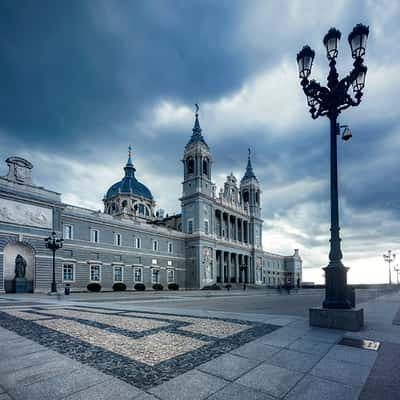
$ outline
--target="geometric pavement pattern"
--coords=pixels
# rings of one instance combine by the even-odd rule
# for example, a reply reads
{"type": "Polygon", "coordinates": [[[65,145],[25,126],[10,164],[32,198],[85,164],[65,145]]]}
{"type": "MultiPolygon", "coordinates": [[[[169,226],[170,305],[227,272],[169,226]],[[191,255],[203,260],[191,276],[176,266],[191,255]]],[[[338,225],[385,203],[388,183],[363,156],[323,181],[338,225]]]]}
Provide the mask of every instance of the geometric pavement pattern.
{"type": "Polygon", "coordinates": [[[160,384],[257,338],[271,332],[280,327],[268,324],[232,319],[209,318],[147,312],[137,312],[80,306],[55,308],[51,307],[36,306],[22,309],[8,309],[0,312],[0,326],[78,361],[96,368],[105,373],[116,377],[141,389],[148,389],[160,384]]]}

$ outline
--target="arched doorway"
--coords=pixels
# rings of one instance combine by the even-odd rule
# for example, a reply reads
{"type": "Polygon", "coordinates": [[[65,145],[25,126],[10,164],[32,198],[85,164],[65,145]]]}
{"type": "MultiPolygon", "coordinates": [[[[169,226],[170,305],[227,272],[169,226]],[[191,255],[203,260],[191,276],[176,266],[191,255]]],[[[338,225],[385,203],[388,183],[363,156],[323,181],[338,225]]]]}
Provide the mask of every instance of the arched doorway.
{"type": "Polygon", "coordinates": [[[20,256],[19,259],[25,261],[25,273],[26,285],[24,285],[24,291],[29,292],[33,292],[33,286],[35,271],[35,256],[33,248],[28,244],[21,242],[13,242],[7,244],[4,249],[4,266],[3,270],[4,278],[4,286],[6,293],[16,293],[16,288],[15,284],[16,272],[15,268],[17,256],[20,256]]]}

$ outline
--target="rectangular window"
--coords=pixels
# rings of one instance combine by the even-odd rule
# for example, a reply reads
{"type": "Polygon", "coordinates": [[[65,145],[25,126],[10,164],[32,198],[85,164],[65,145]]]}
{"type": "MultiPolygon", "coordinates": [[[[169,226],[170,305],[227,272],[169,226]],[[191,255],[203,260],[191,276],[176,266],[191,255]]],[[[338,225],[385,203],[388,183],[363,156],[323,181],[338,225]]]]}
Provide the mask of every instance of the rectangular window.
{"type": "Polygon", "coordinates": [[[193,232],[193,220],[188,220],[188,226],[187,228],[188,234],[192,234],[193,232]]]}
{"type": "Polygon", "coordinates": [[[73,238],[73,225],[64,225],[64,239],[72,240],[73,238]]]}
{"type": "Polygon", "coordinates": [[[156,284],[159,283],[159,273],[160,271],[156,269],[152,269],[152,284],[156,284]]]}
{"type": "Polygon", "coordinates": [[[167,282],[170,283],[174,283],[175,281],[174,270],[170,269],[168,270],[167,271],[167,282]]]}
{"type": "Polygon", "coordinates": [[[67,263],[69,264],[63,264],[63,281],[66,282],[74,281],[74,264],[67,263]]]}
{"type": "Polygon", "coordinates": [[[121,246],[122,244],[122,237],[120,233],[115,233],[114,236],[114,244],[117,246],[121,246]]]}
{"type": "Polygon", "coordinates": [[[136,237],[135,240],[135,248],[140,249],[141,247],[141,239],[140,237],[136,237]]]}
{"type": "Polygon", "coordinates": [[[204,231],[207,236],[209,233],[209,222],[208,220],[204,220],[204,231]]]}
{"type": "Polygon", "coordinates": [[[158,242],[157,240],[153,240],[152,245],[153,251],[157,252],[158,250],[158,242]]]}
{"type": "Polygon", "coordinates": [[[168,260],[167,263],[168,266],[172,266],[172,261],[170,260],[168,260]]]}
{"type": "Polygon", "coordinates": [[[173,245],[170,241],[168,244],[168,253],[172,254],[173,252],[173,245]]]}
{"type": "Polygon", "coordinates": [[[90,265],[90,281],[95,282],[100,282],[101,278],[101,266],[99,265],[90,265]]]}
{"type": "Polygon", "coordinates": [[[99,243],[99,231],[96,229],[91,229],[90,232],[91,242],[95,243],[99,243]]]}
{"type": "Polygon", "coordinates": [[[143,282],[143,271],[141,267],[135,267],[134,270],[134,280],[137,284],[139,281],[139,283],[143,282]]]}
{"type": "Polygon", "coordinates": [[[153,265],[157,265],[157,259],[152,259],[152,263],[153,265]]]}
{"type": "Polygon", "coordinates": [[[123,267],[121,266],[114,266],[114,282],[122,282],[123,280],[123,267]]]}

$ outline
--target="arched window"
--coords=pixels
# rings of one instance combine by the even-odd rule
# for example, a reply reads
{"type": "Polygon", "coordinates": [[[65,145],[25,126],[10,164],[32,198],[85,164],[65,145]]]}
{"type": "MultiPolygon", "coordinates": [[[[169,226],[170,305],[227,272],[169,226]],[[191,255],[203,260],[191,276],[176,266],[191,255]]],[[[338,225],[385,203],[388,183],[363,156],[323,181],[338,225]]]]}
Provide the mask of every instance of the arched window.
{"type": "Polygon", "coordinates": [[[256,194],[256,204],[259,204],[259,191],[257,191],[256,194]]]}
{"type": "Polygon", "coordinates": [[[194,172],[194,160],[193,158],[189,158],[187,161],[187,170],[188,174],[193,174],[194,172]]]}
{"type": "Polygon", "coordinates": [[[146,216],[149,216],[150,214],[149,210],[146,206],[145,210],[146,216]]]}
{"type": "Polygon", "coordinates": [[[206,157],[203,161],[203,174],[208,176],[208,160],[206,157]]]}
{"type": "Polygon", "coordinates": [[[139,213],[140,215],[144,215],[145,213],[145,206],[143,204],[139,204],[139,213]]]}
{"type": "Polygon", "coordinates": [[[249,200],[249,192],[247,191],[246,190],[243,194],[243,200],[244,202],[248,202],[249,200]]]}
{"type": "Polygon", "coordinates": [[[126,208],[128,204],[127,200],[123,200],[125,201],[122,201],[122,207],[125,208],[126,208]]]}
{"type": "Polygon", "coordinates": [[[114,211],[116,210],[116,204],[113,202],[111,206],[111,210],[114,211]]]}

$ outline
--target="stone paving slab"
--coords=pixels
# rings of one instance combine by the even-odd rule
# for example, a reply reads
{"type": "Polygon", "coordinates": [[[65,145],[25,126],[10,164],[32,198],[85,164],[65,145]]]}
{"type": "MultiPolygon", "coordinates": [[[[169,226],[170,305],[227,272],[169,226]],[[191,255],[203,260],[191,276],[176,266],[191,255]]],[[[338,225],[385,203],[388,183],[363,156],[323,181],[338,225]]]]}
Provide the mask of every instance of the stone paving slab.
{"type": "Polygon", "coordinates": [[[284,399],[287,400],[357,400],[359,395],[360,389],[359,387],[350,386],[346,386],[340,383],[324,379],[310,375],[309,375],[302,379],[299,383],[284,399]]]}
{"type": "Polygon", "coordinates": [[[154,388],[148,391],[163,400],[189,400],[187,399],[196,400],[203,400],[228,384],[228,381],[216,377],[197,370],[192,370],[154,388]]]}
{"type": "Polygon", "coordinates": [[[13,387],[9,392],[11,396],[19,400],[55,400],[63,398],[72,393],[85,389],[98,383],[103,382],[109,378],[105,375],[90,368],[83,368],[68,374],[56,376],[46,380],[34,383],[30,385],[25,385],[13,387]]]}
{"type": "Polygon", "coordinates": [[[292,389],[303,376],[303,374],[299,373],[283,368],[263,363],[237,380],[236,383],[246,386],[252,389],[260,390],[272,396],[280,398],[292,389]]]}
{"type": "Polygon", "coordinates": [[[252,360],[263,361],[267,360],[270,356],[277,353],[281,349],[273,346],[266,345],[259,343],[257,340],[250,343],[244,345],[232,351],[231,354],[238,355],[242,357],[245,357],[252,360]]]}
{"type": "Polygon", "coordinates": [[[368,367],[372,367],[377,359],[378,353],[377,351],[362,349],[348,346],[338,345],[334,345],[327,354],[327,358],[332,358],[337,360],[349,362],[363,365],[368,367]]]}
{"type": "Polygon", "coordinates": [[[289,349],[304,353],[310,354],[314,354],[322,357],[322,356],[326,354],[333,345],[332,343],[328,343],[302,338],[295,341],[288,346],[289,349]]]}
{"type": "Polygon", "coordinates": [[[0,383],[6,390],[10,390],[17,386],[28,385],[51,378],[57,375],[70,373],[80,368],[80,365],[64,357],[60,357],[60,359],[37,365],[37,364],[10,372],[1,374],[0,377],[0,383]]]}
{"type": "Polygon", "coordinates": [[[12,372],[24,368],[42,364],[51,361],[61,356],[58,353],[44,348],[43,351],[33,353],[25,355],[21,355],[17,357],[7,358],[1,356],[0,361],[0,374],[4,374],[8,372],[12,372]]]}
{"type": "Polygon", "coordinates": [[[203,364],[196,369],[222,378],[231,381],[236,379],[255,367],[261,362],[237,356],[230,354],[225,354],[213,360],[203,364]]]}
{"type": "Polygon", "coordinates": [[[143,392],[136,388],[117,379],[113,378],[101,383],[95,385],[88,388],[75,393],[69,396],[65,397],[65,400],[108,400],[112,399],[119,400],[130,400],[137,399],[139,395],[144,394],[143,392]]]}
{"type": "Polygon", "coordinates": [[[326,343],[332,343],[334,344],[341,340],[344,335],[347,332],[337,330],[322,328],[312,328],[302,337],[305,339],[316,341],[320,341],[326,343]]]}
{"type": "Polygon", "coordinates": [[[259,391],[254,390],[248,387],[234,383],[225,387],[211,396],[206,400],[275,400],[277,399],[264,393],[259,391]]]}
{"type": "Polygon", "coordinates": [[[360,400],[366,400],[383,399],[387,400],[392,399],[400,399],[400,345],[391,343],[383,343],[378,353],[378,356],[360,396],[360,400]]]}
{"type": "Polygon", "coordinates": [[[284,349],[271,356],[266,362],[269,364],[277,366],[298,372],[305,373],[311,370],[320,360],[321,356],[317,354],[312,354],[302,353],[294,351],[288,349],[284,349]]]}
{"type": "Polygon", "coordinates": [[[363,365],[332,359],[325,357],[312,369],[310,373],[315,376],[338,382],[350,386],[355,386],[362,387],[365,383],[372,368],[363,365]]]}
{"type": "MultiPolygon", "coordinates": [[[[134,398],[134,400],[158,400],[157,398],[153,396],[143,392],[143,393],[139,395],[140,396],[134,398]]],[[[115,400],[117,400],[116,398],[115,400]]]]}

